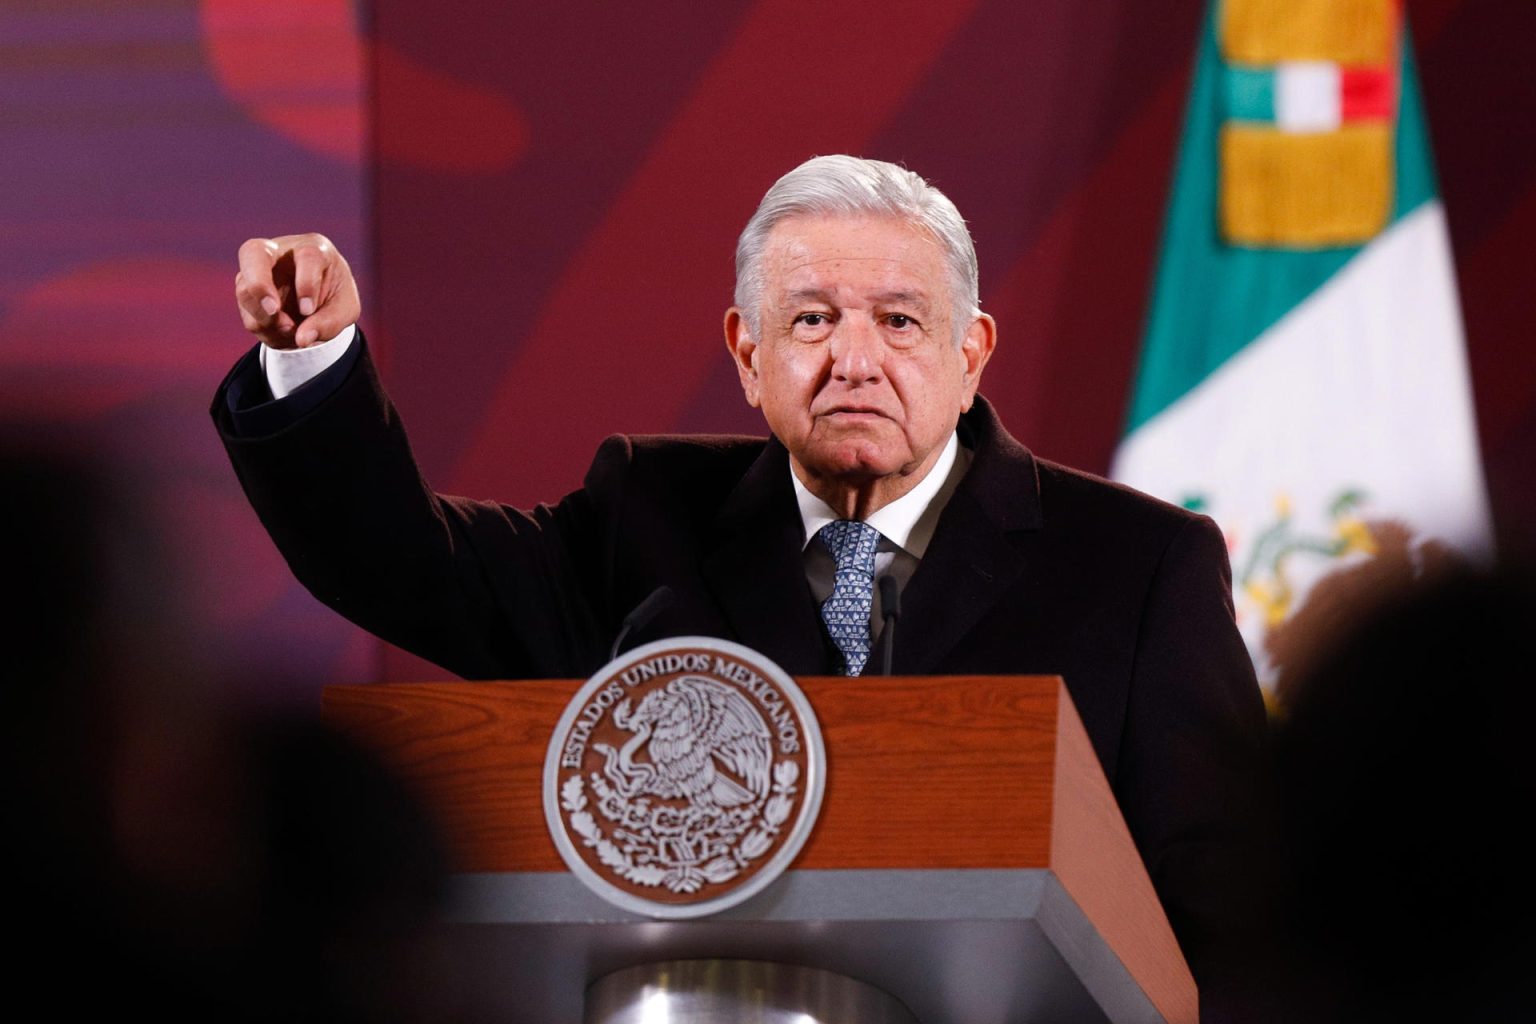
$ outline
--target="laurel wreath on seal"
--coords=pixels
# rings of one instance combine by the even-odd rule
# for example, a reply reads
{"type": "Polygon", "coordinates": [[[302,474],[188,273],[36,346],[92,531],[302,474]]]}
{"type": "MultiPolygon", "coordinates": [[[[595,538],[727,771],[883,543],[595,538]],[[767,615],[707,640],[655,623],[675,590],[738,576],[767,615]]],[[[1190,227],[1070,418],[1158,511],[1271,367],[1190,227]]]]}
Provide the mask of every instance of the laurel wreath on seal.
{"type": "MultiPolygon", "coordinates": [[[[694,893],[706,883],[720,884],[728,881],[771,848],[794,806],[799,767],[791,760],[774,765],[772,794],[762,806],[763,824],[747,829],[756,816],[739,809],[722,816],[727,820],[714,822],[716,832],[732,838],[746,832],[739,842],[713,843],[709,858],[701,863],[687,860],[669,862],[648,830],[620,827],[614,831],[620,844],[607,837],[588,808],[584,782],[579,775],[570,776],[561,788],[561,806],[568,814],[571,828],[582,837],[584,846],[595,849],[599,860],[629,882],[649,887],[663,886],[677,893],[694,893]]],[[[651,808],[647,800],[628,801],[612,789],[595,771],[590,776],[601,814],[611,822],[655,821],[669,808],[651,808]]]]}

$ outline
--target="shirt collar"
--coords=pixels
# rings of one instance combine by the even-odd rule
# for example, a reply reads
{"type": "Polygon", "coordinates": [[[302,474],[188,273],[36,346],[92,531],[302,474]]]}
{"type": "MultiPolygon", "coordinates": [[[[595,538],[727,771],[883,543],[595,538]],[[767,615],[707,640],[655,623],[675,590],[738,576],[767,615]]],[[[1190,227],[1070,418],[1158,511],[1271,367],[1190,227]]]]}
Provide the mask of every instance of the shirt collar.
{"type": "MultiPolygon", "coordinates": [[[[969,464],[969,458],[962,458],[957,436],[953,432],[935,464],[910,492],[873,513],[867,520],[885,539],[917,559],[921,559],[931,538],[939,516],[969,464]]],[[[826,525],[840,518],[826,503],[810,492],[790,468],[790,475],[804,527],[806,545],[826,525]]]]}

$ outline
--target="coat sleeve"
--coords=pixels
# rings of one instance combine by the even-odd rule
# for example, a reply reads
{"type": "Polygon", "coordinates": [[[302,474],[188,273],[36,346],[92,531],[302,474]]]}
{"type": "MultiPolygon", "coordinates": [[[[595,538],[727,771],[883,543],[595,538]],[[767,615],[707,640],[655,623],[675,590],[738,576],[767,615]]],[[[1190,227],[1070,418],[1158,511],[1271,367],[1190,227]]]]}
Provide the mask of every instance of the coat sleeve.
{"type": "MultiPolygon", "coordinates": [[[[522,511],[503,505],[435,494],[421,477],[403,427],[365,349],[331,391],[295,418],[269,420],[265,432],[251,435],[249,418],[237,425],[229,392],[239,384],[239,368],[215,396],[212,414],[245,493],[297,578],[315,597],[366,630],[467,678],[559,677],[586,674],[603,661],[604,571],[613,530],[588,489],[575,491],[558,504],[522,511]]],[[[625,445],[605,444],[592,475],[611,489],[622,488],[625,445]]]]}

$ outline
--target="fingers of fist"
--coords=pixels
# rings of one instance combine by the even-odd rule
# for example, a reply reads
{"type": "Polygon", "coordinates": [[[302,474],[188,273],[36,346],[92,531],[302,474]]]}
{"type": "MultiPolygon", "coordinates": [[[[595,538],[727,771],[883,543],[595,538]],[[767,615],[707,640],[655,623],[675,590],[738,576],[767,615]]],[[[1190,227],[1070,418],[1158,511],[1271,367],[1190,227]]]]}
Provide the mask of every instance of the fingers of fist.
{"type": "Polygon", "coordinates": [[[234,281],[237,303],[245,328],[273,348],[307,347],[335,336],[359,318],[360,306],[356,285],[346,261],[326,236],[313,233],[247,240],[238,250],[239,270],[234,281]]]}

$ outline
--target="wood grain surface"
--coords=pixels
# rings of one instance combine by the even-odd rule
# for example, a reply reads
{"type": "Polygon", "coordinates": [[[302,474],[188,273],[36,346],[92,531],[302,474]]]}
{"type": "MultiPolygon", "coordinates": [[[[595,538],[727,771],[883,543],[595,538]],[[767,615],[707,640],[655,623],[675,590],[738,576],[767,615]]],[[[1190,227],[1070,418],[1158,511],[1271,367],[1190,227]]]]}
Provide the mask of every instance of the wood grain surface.
{"type": "MultiPolygon", "coordinates": [[[[828,784],[819,823],[794,865],[800,868],[996,868],[1049,866],[1056,728],[1057,679],[1002,677],[808,677],[798,680],[820,719],[827,752],[828,784]]],[[[464,871],[564,871],[545,824],[542,802],[543,763],[554,727],[580,680],[510,682],[386,684],[327,687],[322,701],[325,719],[378,750],[428,802],[439,819],[464,871]]]]}

